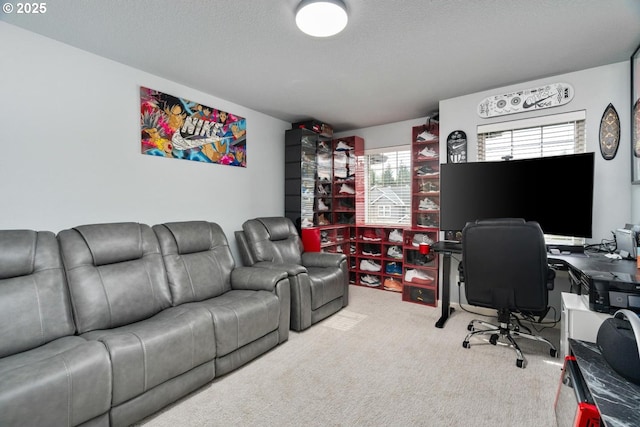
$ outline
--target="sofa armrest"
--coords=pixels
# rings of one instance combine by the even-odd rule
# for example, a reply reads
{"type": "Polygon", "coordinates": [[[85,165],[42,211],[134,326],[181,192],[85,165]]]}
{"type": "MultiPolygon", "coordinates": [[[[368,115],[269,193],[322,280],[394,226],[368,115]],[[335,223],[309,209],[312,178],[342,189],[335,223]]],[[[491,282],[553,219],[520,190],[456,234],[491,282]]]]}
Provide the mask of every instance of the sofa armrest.
{"type": "Polygon", "coordinates": [[[340,267],[341,263],[346,262],[347,257],[343,254],[336,253],[314,252],[304,252],[302,255],[302,262],[305,267],[340,267]]]}
{"type": "Polygon", "coordinates": [[[254,264],[253,267],[257,267],[277,270],[287,272],[291,276],[295,276],[302,273],[306,273],[307,269],[303,265],[287,263],[276,263],[269,261],[261,261],[254,264]]]}
{"type": "Polygon", "coordinates": [[[273,291],[278,283],[282,280],[287,279],[287,272],[280,270],[252,267],[236,267],[231,273],[231,287],[236,290],[260,290],[273,291]]]}

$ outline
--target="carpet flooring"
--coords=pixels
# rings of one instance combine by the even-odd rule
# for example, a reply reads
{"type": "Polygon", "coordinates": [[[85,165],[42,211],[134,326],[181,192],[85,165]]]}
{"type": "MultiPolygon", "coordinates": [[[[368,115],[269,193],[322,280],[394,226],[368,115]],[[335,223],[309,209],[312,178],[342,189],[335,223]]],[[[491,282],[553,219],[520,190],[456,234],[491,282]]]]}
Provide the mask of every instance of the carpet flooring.
{"type": "MultiPolygon", "coordinates": [[[[553,405],[562,367],[562,358],[551,358],[546,345],[523,339],[519,341],[528,362],[526,369],[516,367],[515,351],[500,342],[495,346],[482,339],[472,339],[470,348],[462,348],[468,322],[479,317],[456,308],[443,329],[434,328],[442,309],[401,301],[400,294],[351,285],[350,304],[340,312],[300,333],[292,332],[288,341],[241,368],[216,380],[140,423],[146,427],[205,426],[486,426],[556,427],[553,405]]],[[[550,328],[541,332],[559,348],[559,328],[550,328]]]]}

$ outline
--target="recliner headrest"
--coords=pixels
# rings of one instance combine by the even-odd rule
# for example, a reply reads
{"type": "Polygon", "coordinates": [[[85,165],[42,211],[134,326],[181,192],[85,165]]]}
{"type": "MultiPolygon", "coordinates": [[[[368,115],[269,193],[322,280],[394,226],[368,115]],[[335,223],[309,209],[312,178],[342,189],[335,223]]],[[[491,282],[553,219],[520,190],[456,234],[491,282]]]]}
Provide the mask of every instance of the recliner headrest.
{"type": "Polygon", "coordinates": [[[290,226],[292,223],[288,218],[284,217],[271,217],[269,218],[262,218],[258,219],[264,226],[269,234],[271,241],[284,240],[288,239],[292,234],[290,226]]]}
{"type": "Polygon", "coordinates": [[[139,223],[112,223],[108,224],[99,224],[78,226],[74,228],[84,239],[92,255],[94,263],[96,266],[140,259],[143,255],[142,231],[139,223]]]}
{"type": "Polygon", "coordinates": [[[164,224],[172,234],[176,242],[179,254],[186,254],[198,252],[202,252],[210,250],[212,246],[211,227],[206,221],[191,221],[189,222],[176,222],[164,224]]]}
{"type": "Polygon", "coordinates": [[[0,233],[0,279],[4,279],[32,274],[34,272],[37,232],[32,230],[2,230],[0,233]]]}

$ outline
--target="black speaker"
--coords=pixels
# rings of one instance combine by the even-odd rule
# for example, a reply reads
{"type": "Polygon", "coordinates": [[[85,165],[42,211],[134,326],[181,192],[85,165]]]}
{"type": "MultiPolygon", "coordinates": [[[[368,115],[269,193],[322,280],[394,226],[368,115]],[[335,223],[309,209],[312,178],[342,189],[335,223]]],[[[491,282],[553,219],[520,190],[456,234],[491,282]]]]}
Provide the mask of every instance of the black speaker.
{"type": "MultiPolygon", "coordinates": [[[[638,343],[630,320],[620,318],[617,311],[616,317],[607,319],[602,323],[598,331],[596,342],[600,349],[603,356],[610,366],[619,374],[633,383],[640,385],[640,356],[638,343]]],[[[630,312],[634,316],[638,319],[637,314],[630,312]]],[[[624,310],[626,313],[630,310],[624,310]]]]}

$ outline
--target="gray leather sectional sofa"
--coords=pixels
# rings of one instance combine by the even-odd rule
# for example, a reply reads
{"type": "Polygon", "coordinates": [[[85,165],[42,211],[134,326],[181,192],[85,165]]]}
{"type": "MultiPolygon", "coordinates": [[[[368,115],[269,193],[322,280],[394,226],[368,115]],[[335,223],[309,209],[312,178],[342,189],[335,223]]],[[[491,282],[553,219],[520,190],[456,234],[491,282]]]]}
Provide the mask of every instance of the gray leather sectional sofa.
{"type": "Polygon", "coordinates": [[[288,339],[290,320],[290,286],[285,272],[247,267],[236,267],[225,235],[216,223],[192,221],[149,226],[136,223],[115,223],[78,226],[55,234],[47,231],[17,230],[0,231],[0,426],[44,425],[59,426],[125,426],[140,420],[216,378],[239,367],[288,339]]]}

